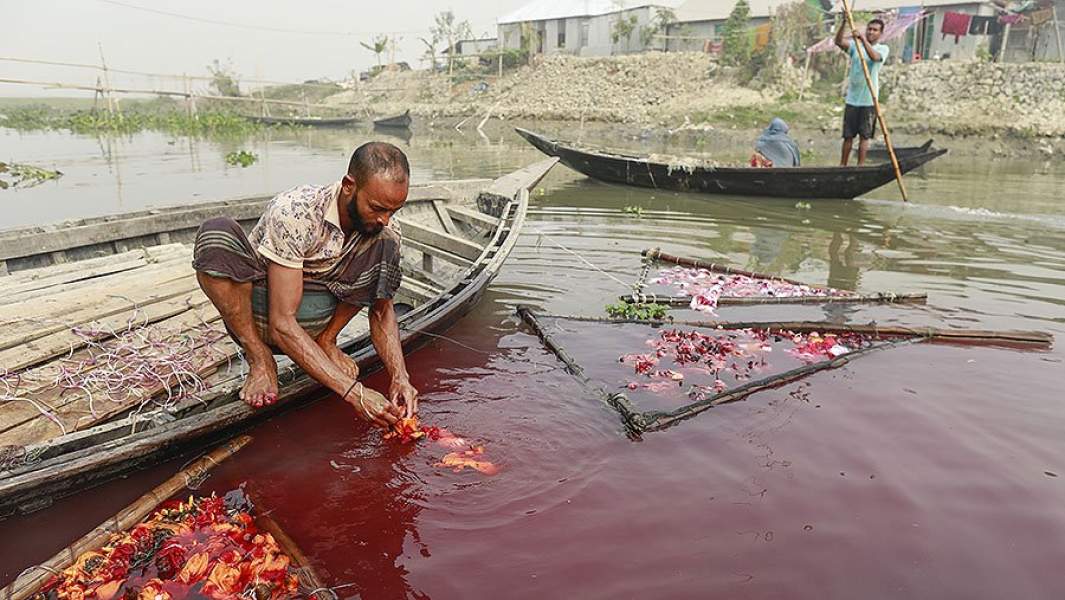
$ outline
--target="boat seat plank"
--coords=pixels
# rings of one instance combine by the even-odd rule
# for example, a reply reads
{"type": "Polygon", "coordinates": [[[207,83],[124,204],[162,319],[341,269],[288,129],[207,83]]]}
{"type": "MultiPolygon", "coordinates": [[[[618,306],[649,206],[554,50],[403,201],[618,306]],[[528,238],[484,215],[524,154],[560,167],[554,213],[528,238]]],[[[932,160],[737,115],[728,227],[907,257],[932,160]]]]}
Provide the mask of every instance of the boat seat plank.
{"type": "Polygon", "coordinates": [[[460,205],[447,205],[447,209],[454,218],[472,225],[490,228],[494,228],[499,224],[499,219],[468,207],[460,205]]]}
{"type": "Polygon", "coordinates": [[[451,235],[460,235],[460,232],[446,209],[446,203],[438,200],[433,200],[431,203],[435,212],[436,213],[445,232],[451,235]]]}
{"type": "MultiPolygon", "coordinates": [[[[70,274],[64,275],[55,280],[51,279],[33,284],[27,284],[23,289],[13,290],[9,295],[0,295],[0,306],[29,301],[35,303],[41,302],[42,294],[50,294],[49,299],[63,293],[67,297],[80,297],[73,290],[86,290],[86,288],[109,289],[129,278],[151,278],[160,268],[191,263],[191,252],[183,252],[163,257],[157,261],[146,260],[132,261],[120,266],[125,268],[117,270],[88,270],[77,276],[70,274]]],[[[89,290],[88,293],[98,293],[89,290]]]]}
{"type": "Polygon", "coordinates": [[[416,240],[405,237],[403,241],[403,245],[410,248],[464,267],[470,267],[474,262],[458,255],[429,244],[422,243],[416,240]]]}
{"type": "Polygon", "coordinates": [[[405,240],[412,240],[422,244],[434,246],[462,257],[469,261],[475,261],[483,251],[483,247],[467,239],[440,231],[416,222],[404,219],[398,218],[402,231],[402,235],[405,240]]]}
{"type": "Polygon", "coordinates": [[[77,303],[72,309],[51,316],[47,315],[17,318],[0,321],[3,325],[3,333],[0,337],[0,350],[13,347],[71,327],[114,315],[127,312],[186,293],[196,290],[198,285],[194,276],[190,274],[182,278],[159,285],[154,285],[132,289],[115,290],[105,297],[95,297],[85,302],[77,303]]]}

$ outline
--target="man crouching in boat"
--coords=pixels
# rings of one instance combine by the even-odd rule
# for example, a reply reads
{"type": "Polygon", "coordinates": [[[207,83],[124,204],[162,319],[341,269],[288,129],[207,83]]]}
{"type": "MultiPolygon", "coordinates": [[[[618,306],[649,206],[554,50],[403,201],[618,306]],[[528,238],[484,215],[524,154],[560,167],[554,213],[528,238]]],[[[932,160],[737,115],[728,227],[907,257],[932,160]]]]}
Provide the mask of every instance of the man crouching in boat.
{"type": "Polygon", "coordinates": [[[400,284],[400,234],[389,219],[406,203],[410,168],[405,154],[390,143],[370,142],[355,149],[343,179],[327,186],[298,186],[274,197],[248,236],[233,218],[214,218],[203,223],[196,237],[193,264],[200,286],[219,312],[228,330],[243,349],[250,370],[239,396],[253,408],[272,404],[279,397],[275,353],[285,353],[309,375],[353,405],[360,417],[386,428],[400,418],[413,416],[417,409],[418,392],[410,383],[404,360],[392,298],[400,284]],[[354,360],[337,347],[337,335],[363,307],[370,307],[369,322],[372,343],[391,377],[389,400],[358,382],[359,369],[354,360]]]}

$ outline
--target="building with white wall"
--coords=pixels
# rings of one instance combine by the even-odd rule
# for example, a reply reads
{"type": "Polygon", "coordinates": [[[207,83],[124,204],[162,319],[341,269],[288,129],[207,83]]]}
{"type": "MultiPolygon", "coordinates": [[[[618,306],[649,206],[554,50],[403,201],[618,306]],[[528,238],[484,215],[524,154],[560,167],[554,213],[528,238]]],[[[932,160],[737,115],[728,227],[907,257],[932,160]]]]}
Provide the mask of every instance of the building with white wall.
{"type": "Polygon", "coordinates": [[[640,2],[636,0],[536,0],[498,19],[498,40],[500,47],[508,49],[530,48],[533,54],[554,54],[563,53],[581,56],[602,56],[638,52],[655,47],[656,41],[652,39],[645,45],[643,33],[654,24],[658,7],[671,9],[677,5],[679,0],[658,0],[654,2],[640,2]],[[622,20],[632,28],[629,34],[615,40],[615,33],[619,31],[618,22],[622,20]]]}

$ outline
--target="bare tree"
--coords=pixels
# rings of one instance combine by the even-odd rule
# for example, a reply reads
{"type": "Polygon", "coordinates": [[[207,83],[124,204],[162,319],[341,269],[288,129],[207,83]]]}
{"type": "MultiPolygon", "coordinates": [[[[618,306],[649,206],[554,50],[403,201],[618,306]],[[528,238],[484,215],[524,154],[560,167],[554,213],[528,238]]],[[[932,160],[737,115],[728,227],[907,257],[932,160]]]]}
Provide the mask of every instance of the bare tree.
{"type": "Polygon", "coordinates": [[[473,37],[473,31],[468,21],[457,22],[453,10],[439,12],[434,18],[434,26],[429,29],[435,41],[446,41],[448,50],[448,69],[449,75],[453,73],[453,68],[457,41],[473,37]]]}

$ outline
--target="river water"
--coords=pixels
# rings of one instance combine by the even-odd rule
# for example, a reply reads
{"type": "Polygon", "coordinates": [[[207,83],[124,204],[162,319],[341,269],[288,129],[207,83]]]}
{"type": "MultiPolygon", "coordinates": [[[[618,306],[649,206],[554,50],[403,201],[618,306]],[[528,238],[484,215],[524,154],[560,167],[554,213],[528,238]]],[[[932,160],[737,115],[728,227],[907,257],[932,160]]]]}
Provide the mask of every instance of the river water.
{"type": "MultiPolygon", "coordinates": [[[[928,292],[928,305],[720,308],[721,319],[799,319],[1043,330],[1065,337],[1065,163],[989,161],[956,153],[907,178],[913,202],[904,206],[891,186],[851,202],[756,201],[658,192],[597,183],[558,166],[534,194],[526,230],[501,274],[475,310],[440,339],[407,358],[414,383],[422,391],[422,419],[483,444],[499,474],[455,473],[434,465],[446,451],[432,444],[401,446],[385,442],[334,397],[308,405],[253,429],[254,443],[218,469],[199,491],[223,492],[243,483],[302,547],[341,597],[384,598],[556,597],[783,598],[1059,598],[1065,596],[1065,436],[1062,345],[1044,351],[922,344],[878,352],[844,367],[716,409],[638,441],[626,438],[615,413],[572,379],[513,314],[518,303],[555,313],[597,315],[637,278],[646,246],[859,291],[928,292]],[[622,209],[641,206],[641,217],[622,209]]],[[[0,131],[0,156],[65,171],[65,177],[33,189],[1,192],[5,227],[278,190],[297,183],[330,181],[342,171],[352,147],[373,133],[299,131],[233,141],[193,141],[148,133],[122,139],[0,131]],[[261,161],[246,169],[224,167],[223,153],[241,148],[257,152],[261,161]]],[[[0,581],[45,558],[172,473],[183,459],[63,500],[45,511],[0,522],[0,581]]],[[[515,135],[498,126],[483,137],[440,128],[393,141],[410,153],[415,181],[497,175],[540,158],[515,135]]],[[[643,332],[572,323],[557,326],[577,359],[605,371],[643,332]]],[[[590,127],[580,134],[588,142],[651,152],[717,151],[714,140],[695,146],[622,136],[616,127],[590,127]]],[[[573,137],[572,125],[543,124],[534,127],[573,137]]],[[[383,390],[388,381],[376,374],[369,384],[383,390]]]]}

